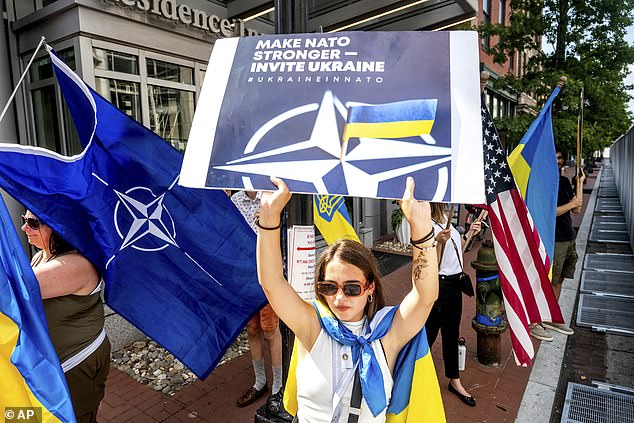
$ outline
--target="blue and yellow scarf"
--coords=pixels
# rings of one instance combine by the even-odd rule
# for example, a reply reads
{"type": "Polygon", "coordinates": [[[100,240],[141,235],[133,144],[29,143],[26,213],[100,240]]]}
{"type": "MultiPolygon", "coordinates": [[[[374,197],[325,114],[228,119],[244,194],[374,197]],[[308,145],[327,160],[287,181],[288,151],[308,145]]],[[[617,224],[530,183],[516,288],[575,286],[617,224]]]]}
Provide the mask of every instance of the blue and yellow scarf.
{"type": "MultiPolygon", "coordinates": [[[[444,409],[434,366],[424,328],[402,349],[398,356],[394,371],[394,384],[391,401],[388,406],[383,388],[383,376],[379,365],[370,344],[386,335],[390,328],[397,307],[386,307],[377,313],[363,335],[356,336],[338,320],[326,306],[319,302],[312,302],[317,314],[322,328],[330,336],[342,344],[351,346],[353,358],[358,364],[360,381],[364,399],[375,417],[387,407],[386,422],[393,423],[445,422],[444,409]]],[[[284,396],[284,406],[289,413],[297,414],[297,383],[296,379],[297,349],[295,344],[292,355],[284,396]]]]}

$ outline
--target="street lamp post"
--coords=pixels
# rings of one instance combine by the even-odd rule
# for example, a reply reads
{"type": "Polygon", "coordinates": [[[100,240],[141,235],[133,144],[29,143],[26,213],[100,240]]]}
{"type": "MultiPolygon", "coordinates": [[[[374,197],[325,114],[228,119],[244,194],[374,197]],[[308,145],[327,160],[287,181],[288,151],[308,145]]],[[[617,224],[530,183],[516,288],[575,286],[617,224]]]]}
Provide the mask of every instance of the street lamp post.
{"type": "MultiPolygon", "coordinates": [[[[275,34],[305,33],[307,26],[307,12],[305,0],[275,0],[275,34]]],[[[305,195],[294,195],[283,212],[282,221],[281,242],[285,272],[287,268],[287,253],[286,230],[290,225],[310,224],[309,219],[302,211],[309,197],[305,195]]],[[[286,382],[292,350],[294,335],[284,323],[280,320],[280,328],[282,339],[283,377],[286,382]]],[[[256,411],[254,423],[285,423],[289,421],[281,417],[269,413],[266,404],[256,411]]]]}

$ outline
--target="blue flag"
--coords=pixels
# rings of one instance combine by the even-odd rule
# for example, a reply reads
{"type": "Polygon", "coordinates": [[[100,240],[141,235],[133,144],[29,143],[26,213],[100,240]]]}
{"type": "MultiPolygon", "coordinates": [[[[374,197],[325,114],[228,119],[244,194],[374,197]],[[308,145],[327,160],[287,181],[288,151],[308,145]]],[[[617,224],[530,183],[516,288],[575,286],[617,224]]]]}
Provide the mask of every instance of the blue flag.
{"type": "Polygon", "coordinates": [[[40,413],[38,421],[74,423],[75,417],[66,382],[61,366],[49,336],[38,282],[25,255],[4,202],[0,196],[0,409],[3,413],[8,412],[7,407],[32,408],[31,412],[40,413]]]}
{"type": "Polygon", "coordinates": [[[545,246],[549,259],[546,268],[551,268],[554,251],[556,214],[559,179],[559,173],[556,156],[552,123],[552,104],[560,91],[560,87],[556,87],[539,114],[521,140],[519,144],[511,153],[508,158],[508,162],[520,192],[533,219],[536,228],[545,246]]]}
{"type": "Polygon", "coordinates": [[[109,306],[176,356],[200,378],[205,378],[213,369],[249,319],[267,301],[256,279],[255,234],[223,191],[189,189],[178,185],[182,155],[161,138],[127,116],[91,89],[51,50],[51,60],[61,89],[85,150],[77,156],[67,157],[39,148],[0,144],[0,186],[30,209],[96,265],[106,280],[106,301],[109,306]]]}

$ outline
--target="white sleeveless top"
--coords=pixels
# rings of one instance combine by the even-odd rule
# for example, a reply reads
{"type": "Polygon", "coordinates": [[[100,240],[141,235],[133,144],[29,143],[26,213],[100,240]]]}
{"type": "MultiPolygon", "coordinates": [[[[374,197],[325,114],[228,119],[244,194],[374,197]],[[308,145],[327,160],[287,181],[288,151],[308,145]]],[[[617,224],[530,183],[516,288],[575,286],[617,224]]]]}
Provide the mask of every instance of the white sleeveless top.
{"type": "MultiPolygon", "coordinates": [[[[300,350],[296,369],[297,385],[298,417],[300,423],[344,423],[348,422],[349,406],[352,392],[353,382],[352,378],[343,392],[340,403],[339,416],[333,420],[333,415],[336,411],[333,401],[337,380],[333,380],[333,375],[338,372],[340,377],[348,370],[354,367],[350,347],[341,344],[333,339],[322,329],[311,351],[300,350]]],[[[371,343],[382,372],[387,404],[390,403],[393,381],[380,340],[371,343]]],[[[375,418],[372,414],[364,398],[362,403],[359,423],[384,423],[386,418],[385,410],[375,418]]],[[[359,322],[343,323],[356,335],[360,335],[364,327],[365,319],[359,322]]]]}
{"type": "MultiPolygon", "coordinates": [[[[442,258],[439,267],[439,274],[441,275],[450,276],[459,273],[463,271],[461,264],[463,261],[461,236],[460,234],[453,225],[451,225],[450,236],[451,239],[446,242],[442,258]],[[454,249],[454,242],[456,247],[454,249]]],[[[433,221],[434,236],[437,236],[439,232],[445,229],[445,225],[441,226],[437,222],[433,221]]],[[[445,220],[447,217],[445,214],[445,220]]]]}

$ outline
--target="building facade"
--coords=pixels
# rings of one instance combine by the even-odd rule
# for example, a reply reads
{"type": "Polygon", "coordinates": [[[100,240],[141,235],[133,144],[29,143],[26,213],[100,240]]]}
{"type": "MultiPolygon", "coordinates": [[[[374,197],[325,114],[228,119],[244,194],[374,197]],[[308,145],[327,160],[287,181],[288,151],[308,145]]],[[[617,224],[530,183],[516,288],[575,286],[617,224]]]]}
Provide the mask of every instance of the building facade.
{"type": "MultiPolygon", "coordinates": [[[[520,78],[524,73],[529,58],[538,53],[532,50],[522,51],[517,51],[507,57],[507,61],[503,64],[495,63],[492,57],[484,52],[484,49],[495,45],[498,41],[496,36],[482,37],[480,50],[481,70],[489,72],[490,78],[484,91],[485,100],[493,118],[504,117],[511,117],[527,111],[527,106],[535,106],[536,102],[532,93],[518,93],[510,89],[506,89],[494,86],[496,80],[509,74],[520,78]]],[[[502,24],[509,25],[510,7],[510,0],[479,0],[478,25],[485,23],[502,24]]]]}

